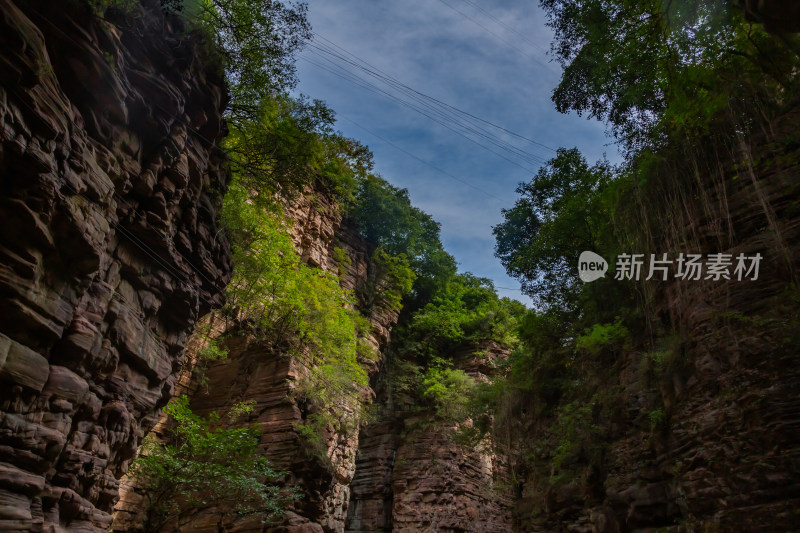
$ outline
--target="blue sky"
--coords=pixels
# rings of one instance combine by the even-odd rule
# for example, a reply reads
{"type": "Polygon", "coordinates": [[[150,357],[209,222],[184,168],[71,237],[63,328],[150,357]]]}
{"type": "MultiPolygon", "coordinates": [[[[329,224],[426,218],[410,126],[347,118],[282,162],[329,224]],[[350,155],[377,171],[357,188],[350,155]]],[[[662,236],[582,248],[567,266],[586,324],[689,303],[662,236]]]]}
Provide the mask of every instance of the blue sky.
{"type": "Polygon", "coordinates": [[[375,155],[375,171],[394,185],[408,189],[413,204],[432,215],[441,225],[442,242],[459,263],[459,269],[492,279],[501,294],[530,303],[517,289],[520,284],[507,276],[494,251],[491,227],[502,220],[501,209],[514,205],[516,184],[531,179],[542,160],[552,158],[553,152],[481,122],[496,143],[466,132],[472,141],[451,130],[464,131],[450,119],[450,108],[439,124],[384,95],[382,90],[408,103],[409,97],[354,67],[361,59],[380,74],[388,75],[412,89],[552,148],[577,146],[592,163],[605,155],[612,161],[618,160],[617,151],[605,133],[604,124],[556,112],[549,96],[559,80],[560,68],[546,53],[553,34],[535,0],[407,0],[400,2],[369,0],[308,0],[309,16],[317,43],[302,52],[298,61],[299,92],[324,101],[337,113],[337,130],[368,145],[375,155]],[[375,86],[370,90],[347,80],[355,73],[375,86]],[[319,47],[334,51],[351,63],[333,57],[319,47]],[[527,153],[520,156],[507,151],[513,146],[527,153]]]}

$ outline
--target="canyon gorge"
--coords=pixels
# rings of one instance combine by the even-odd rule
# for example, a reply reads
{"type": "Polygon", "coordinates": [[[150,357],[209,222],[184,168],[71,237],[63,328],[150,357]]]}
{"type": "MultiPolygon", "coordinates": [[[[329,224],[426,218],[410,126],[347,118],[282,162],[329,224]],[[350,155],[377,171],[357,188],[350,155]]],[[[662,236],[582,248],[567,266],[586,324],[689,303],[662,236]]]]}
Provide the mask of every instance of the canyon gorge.
{"type": "MultiPolygon", "coordinates": [[[[309,361],[283,343],[257,338],[248,322],[222,311],[233,274],[233,252],[221,216],[232,173],[224,146],[229,89],[223,72],[181,17],[165,12],[159,2],[143,0],[131,11],[107,9],[101,17],[90,2],[69,2],[57,11],[46,1],[0,1],[0,296],[0,532],[143,532],[147,488],[127,474],[147,434],[169,442],[170,419],[161,411],[174,396],[186,395],[195,414],[225,413],[242,401],[251,409],[234,424],[257,428],[259,452],[282,474],[281,483],[298,491],[279,518],[264,524],[259,516],[225,517],[199,511],[181,531],[302,533],[571,531],[582,532],[787,531],[800,529],[800,407],[798,357],[800,234],[800,174],[799,107],[792,103],[752,127],[756,133],[725,151],[701,135],[694,152],[676,150],[652,164],[663,178],[649,197],[641,183],[619,195],[637,200],[629,210],[630,241],[649,249],[765,255],[758,280],[674,281],[635,289],[645,311],[635,317],[651,349],[630,341],[580,360],[578,348],[564,355],[573,382],[588,393],[574,397],[588,413],[570,429],[558,417],[562,393],[510,402],[505,426],[497,409],[478,438],[463,438],[479,416],[453,417],[402,388],[402,376],[430,376],[417,352],[433,335],[412,337],[419,310],[437,311],[435,297],[411,310],[381,295],[397,290],[384,275],[377,241],[346,210],[347,201],[319,174],[296,195],[276,195],[301,264],[333,279],[353,300],[348,304],[368,325],[356,362],[367,379],[345,403],[319,406],[306,398],[298,385],[310,376],[309,361]],[[197,353],[209,337],[226,350],[228,357],[197,370],[197,353]],[[345,422],[323,425],[310,440],[301,430],[319,413],[345,422]],[[545,450],[558,446],[564,454],[557,464],[545,450]]],[[[463,336],[429,357],[473,384],[487,384],[512,373],[519,342],[491,334],[463,336]]],[[[496,327],[494,314],[475,329],[496,327]]]]}

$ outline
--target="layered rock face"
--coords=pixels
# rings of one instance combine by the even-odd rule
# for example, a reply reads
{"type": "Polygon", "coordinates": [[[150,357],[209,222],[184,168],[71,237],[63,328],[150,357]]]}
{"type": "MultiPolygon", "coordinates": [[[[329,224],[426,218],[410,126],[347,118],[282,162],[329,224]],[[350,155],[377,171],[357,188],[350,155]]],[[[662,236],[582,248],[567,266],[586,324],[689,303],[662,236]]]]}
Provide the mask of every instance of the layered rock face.
{"type": "Polygon", "coordinates": [[[226,179],[217,142],[225,131],[221,115],[225,98],[221,74],[206,68],[203,56],[176,21],[166,19],[157,4],[136,7],[130,16],[109,11],[105,21],[84,3],[15,2],[0,2],[0,81],[0,292],[4,304],[0,312],[0,531],[107,531],[119,481],[160,408],[168,400],[183,359],[183,349],[196,319],[221,304],[221,290],[229,279],[228,247],[214,220],[226,179]]]}
{"type": "MultiPolygon", "coordinates": [[[[540,532],[557,530],[611,532],[644,531],[797,531],[800,527],[800,462],[799,354],[800,300],[797,295],[797,274],[800,263],[800,219],[796,205],[800,189],[800,154],[796,142],[797,112],[772,121],[767,134],[736,147],[738,152],[714,172],[708,171],[693,183],[681,182],[662,203],[668,228],[656,236],[657,251],[709,252],[763,257],[757,279],[709,281],[670,281],[659,285],[652,299],[677,334],[672,364],[654,373],[652,354],[630,353],[623,355],[617,382],[606,385],[619,387],[619,415],[604,453],[604,463],[593,479],[579,476],[544,493],[527,483],[517,506],[521,527],[540,532]],[[664,417],[654,425],[651,412],[664,417]]],[[[649,212],[653,220],[663,213],[649,212]]]]}
{"type": "MultiPolygon", "coordinates": [[[[501,533],[513,530],[511,477],[507,458],[488,442],[475,449],[466,449],[455,442],[457,428],[443,424],[428,414],[409,415],[409,406],[397,405],[379,384],[377,388],[382,409],[378,422],[366,426],[360,436],[355,477],[351,485],[351,504],[348,510],[347,531],[362,533],[385,531],[408,533],[423,531],[459,533],[474,532],[501,533]]],[[[494,362],[507,356],[507,349],[491,343],[479,351],[468,350],[453,357],[454,367],[464,370],[476,381],[486,380],[493,372],[494,362]]]]}
{"type": "MultiPolygon", "coordinates": [[[[462,449],[454,442],[455,427],[439,427],[430,414],[404,419],[411,406],[397,407],[384,396],[385,366],[379,357],[360,361],[370,374],[372,386],[360,391],[366,401],[373,399],[382,413],[364,425],[359,424],[361,414],[357,406],[335,406],[333,414],[349,420],[348,429],[337,433],[326,431],[319,442],[310,444],[300,436],[296,425],[307,423],[313,411],[298,392],[298,385],[309,372],[302,361],[289,355],[283,347],[253,340],[246,330],[219,317],[213,319],[212,336],[225,335],[228,360],[211,364],[204,372],[202,385],[188,366],[182,375],[179,392],[188,394],[193,412],[203,415],[228,412],[237,402],[253,402],[253,411],[242,423],[257,425],[261,429],[260,448],[276,469],[287,472],[285,484],[300,489],[304,497],[291,504],[279,524],[264,526],[259,518],[227,519],[222,525],[225,531],[299,533],[393,531],[503,532],[511,530],[511,499],[508,464],[487,446],[474,452],[462,449]]],[[[289,204],[285,211],[293,224],[292,235],[296,249],[307,264],[340,273],[340,286],[353,291],[374,280],[373,245],[365,241],[354,228],[343,221],[333,197],[323,188],[316,187],[289,204]]],[[[113,531],[141,531],[145,494],[135,480],[124,480],[113,531]]],[[[485,380],[492,371],[494,361],[507,355],[506,349],[492,343],[477,355],[473,350],[453,356],[456,364],[476,379],[485,380]]],[[[370,342],[376,355],[386,350],[399,313],[378,302],[367,317],[373,327],[370,342]]],[[[216,513],[201,513],[192,517],[192,531],[215,533],[220,526],[216,513]]],[[[168,439],[166,418],[156,427],[157,435],[168,439]]]]}
{"type": "MultiPolygon", "coordinates": [[[[358,442],[360,412],[355,404],[342,413],[340,405],[336,414],[355,421],[347,432],[336,434],[328,432],[313,451],[301,438],[294,426],[306,422],[310,411],[297,392],[298,384],[309,372],[301,360],[288,354],[283,347],[253,340],[248,331],[233,323],[223,326],[217,321],[214,335],[226,335],[225,346],[229,351],[228,360],[210,365],[204,373],[204,384],[199,384],[189,368],[185,369],[182,380],[183,391],[190,397],[192,411],[205,416],[213,411],[224,414],[237,402],[253,402],[253,412],[240,423],[257,424],[262,430],[260,448],[276,469],[287,472],[286,485],[301,489],[303,497],[292,504],[279,525],[271,527],[267,531],[302,532],[343,531],[350,494],[349,486],[355,472],[355,459],[358,442]]],[[[336,201],[321,185],[295,199],[286,206],[285,213],[293,223],[291,235],[300,257],[310,266],[341,273],[340,286],[352,291],[369,281],[374,247],[359,236],[357,230],[343,222],[336,201]],[[337,262],[345,256],[349,259],[344,266],[337,262]]],[[[378,352],[387,346],[391,329],[397,321],[398,312],[376,304],[368,318],[373,328],[369,340],[377,357],[359,362],[373,375],[379,370],[378,352]]],[[[140,531],[143,520],[141,516],[143,493],[132,479],[123,488],[114,523],[114,531],[140,531]]],[[[226,531],[265,531],[259,517],[224,523],[226,531]]],[[[194,531],[217,532],[219,518],[212,514],[193,517],[191,526],[194,531]]],[[[368,388],[360,392],[367,400],[375,394],[368,388]]]]}

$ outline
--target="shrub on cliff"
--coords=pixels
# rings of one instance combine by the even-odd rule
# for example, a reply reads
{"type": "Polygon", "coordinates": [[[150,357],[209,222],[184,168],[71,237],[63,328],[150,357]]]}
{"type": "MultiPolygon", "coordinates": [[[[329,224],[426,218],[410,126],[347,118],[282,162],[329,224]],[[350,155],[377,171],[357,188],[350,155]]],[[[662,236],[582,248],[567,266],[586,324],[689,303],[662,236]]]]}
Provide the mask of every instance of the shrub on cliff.
{"type": "Polygon", "coordinates": [[[339,286],[339,277],[334,273],[311,267],[304,263],[294,247],[286,225],[278,215],[269,212],[251,201],[248,192],[235,182],[226,196],[223,211],[224,221],[231,234],[233,247],[234,279],[227,289],[228,303],[228,314],[249,325],[256,336],[275,345],[284,346],[312,369],[312,374],[324,365],[334,365],[347,375],[350,383],[356,386],[366,384],[366,373],[357,362],[357,357],[365,352],[364,337],[369,333],[371,326],[354,308],[354,296],[339,286]]]}
{"type": "MultiPolygon", "coordinates": [[[[281,474],[273,470],[258,448],[259,429],[249,427],[225,428],[216,412],[205,418],[192,413],[186,395],[173,400],[165,409],[174,425],[169,443],[165,444],[150,436],[145,439],[141,453],[131,468],[131,475],[146,487],[144,531],[159,532],[176,525],[180,528],[191,524],[195,517],[207,510],[217,516],[219,525],[229,518],[257,515],[265,522],[281,515],[284,507],[294,496],[292,492],[281,488],[279,481],[281,474]]],[[[237,410],[247,411],[246,407],[237,410]]]]}

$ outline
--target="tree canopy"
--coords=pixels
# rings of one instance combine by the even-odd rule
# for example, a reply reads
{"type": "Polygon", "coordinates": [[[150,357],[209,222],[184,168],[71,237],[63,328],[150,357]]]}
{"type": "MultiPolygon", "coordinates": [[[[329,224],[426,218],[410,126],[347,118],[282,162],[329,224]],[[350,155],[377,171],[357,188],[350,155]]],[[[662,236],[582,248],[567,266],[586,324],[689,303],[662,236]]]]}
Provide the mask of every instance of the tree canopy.
{"type": "Polygon", "coordinates": [[[185,0],[184,10],[189,18],[197,23],[210,43],[210,48],[222,58],[230,96],[228,111],[230,117],[238,121],[245,119],[255,120],[259,118],[262,103],[273,95],[282,93],[296,84],[294,56],[311,37],[311,28],[306,16],[307,7],[304,3],[284,2],[277,0],[185,0]]]}
{"type": "Polygon", "coordinates": [[[663,123],[665,112],[674,105],[681,116],[672,118],[701,122],[720,110],[728,101],[719,94],[721,88],[734,95],[757,84],[759,92],[794,91],[797,85],[786,72],[800,48],[796,37],[767,35],[760,27],[744,23],[741,13],[724,0],[678,1],[664,2],[657,0],[541,0],[555,34],[552,50],[564,69],[561,81],[552,96],[558,110],[564,112],[572,110],[607,121],[620,139],[630,148],[659,144],[663,137],[652,134],[655,126],[663,123]]]}
{"type": "Polygon", "coordinates": [[[545,165],[530,182],[520,184],[516,191],[520,196],[512,208],[503,210],[504,221],[493,229],[496,239],[496,254],[509,273],[520,280],[524,291],[543,307],[554,305],[574,306],[577,277],[576,267],[579,254],[585,250],[596,251],[609,236],[602,233],[609,231],[609,215],[602,202],[602,195],[611,178],[611,170],[606,162],[590,166],[577,149],[559,149],[556,156],[545,165]]]}

